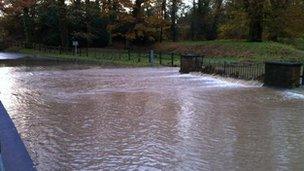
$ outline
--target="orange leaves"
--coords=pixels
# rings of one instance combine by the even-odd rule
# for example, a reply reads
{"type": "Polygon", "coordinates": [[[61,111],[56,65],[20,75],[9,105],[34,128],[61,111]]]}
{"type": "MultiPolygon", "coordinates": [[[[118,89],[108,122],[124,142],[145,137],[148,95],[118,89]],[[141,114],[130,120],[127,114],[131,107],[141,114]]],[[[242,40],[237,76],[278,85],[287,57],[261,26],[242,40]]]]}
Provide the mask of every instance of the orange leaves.
{"type": "Polygon", "coordinates": [[[37,2],[37,0],[19,0],[10,2],[6,2],[3,0],[1,1],[0,2],[0,10],[6,11],[4,12],[7,13],[16,13],[14,12],[18,13],[20,12],[25,8],[29,8],[36,4],[37,2]]]}

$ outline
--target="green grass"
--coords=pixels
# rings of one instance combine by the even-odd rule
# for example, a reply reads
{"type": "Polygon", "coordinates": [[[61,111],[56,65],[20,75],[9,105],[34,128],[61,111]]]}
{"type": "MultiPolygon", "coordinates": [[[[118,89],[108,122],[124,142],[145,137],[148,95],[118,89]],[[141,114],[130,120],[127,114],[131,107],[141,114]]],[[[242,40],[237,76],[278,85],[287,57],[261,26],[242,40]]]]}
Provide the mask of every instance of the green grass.
{"type": "Polygon", "coordinates": [[[260,62],[265,61],[299,61],[304,62],[304,51],[300,49],[304,49],[304,42],[301,38],[301,41],[298,40],[297,43],[292,44],[272,42],[253,42],[230,40],[201,41],[183,41],[175,43],[171,42],[165,42],[161,44],[156,45],[156,48],[161,51],[166,51],[182,53],[197,53],[212,58],[216,60],[245,61],[256,61],[260,62]]]}
{"type": "MultiPolygon", "coordinates": [[[[163,52],[162,55],[162,65],[171,66],[171,57],[170,53],[172,52],[176,54],[189,53],[196,53],[205,56],[207,60],[213,63],[234,62],[253,62],[276,61],[289,61],[304,62],[304,51],[300,48],[304,49],[304,39],[297,39],[289,43],[286,39],[284,43],[270,42],[253,42],[230,40],[202,41],[182,41],[174,43],[172,42],[165,42],[155,45],[155,50],[163,52]]],[[[149,62],[147,53],[131,53],[129,58],[127,51],[117,50],[91,49],[90,48],[88,56],[83,52],[82,56],[70,54],[61,54],[57,51],[40,52],[40,51],[29,49],[21,49],[20,52],[32,55],[35,55],[43,57],[53,57],[61,59],[71,59],[80,61],[85,63],[86,62],[109,65],[115,65],[136,67],[145,66],[152,66],[149,62]]],[[[180,55],[174,55],[174,66],[179,66],[180,55]]],[[[156,52],[155,66],[160,66],[159,54],[156,52]]]]}
{"type": "MultiPolygon", "coordinates": [[[[88,63],[102,65],[124,66],[135,67],[141,67],[152,66],[149,62],[148,53],[130,53],[130,56],[127,51],[101,51],[97,49],[90,49],[88,54],[84,52],[80,55],[74,55],[70,53],[64,53],[60,54],[59,51],[54,50],[46,52],[30,49],[20,49],[19,52],[30,55],[35,56],[48,58],[48,57],[60,59],[65,60],[77,61],[83,63],[88,63]]],[[[153,66],[170,66],[171,64],[171,56],[163,54],[161,61],[161,65],[158,55],[157,55],[153,66]]],[[[174,58],[174,65],[179,65],[179,56],[175,55],[174,58]]]]}

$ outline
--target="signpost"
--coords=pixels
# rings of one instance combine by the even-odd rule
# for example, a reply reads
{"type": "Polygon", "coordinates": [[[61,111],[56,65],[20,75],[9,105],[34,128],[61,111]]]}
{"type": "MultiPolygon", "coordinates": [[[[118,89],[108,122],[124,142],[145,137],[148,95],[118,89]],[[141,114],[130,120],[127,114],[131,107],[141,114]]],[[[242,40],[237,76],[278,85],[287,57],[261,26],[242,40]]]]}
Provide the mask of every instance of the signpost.
{"type": "Polygon", "coordinates": [[[79,44],[78,41],[74,41],[72,42],[74,47],[75,47],[75,51],[74,52],[76,56],[78,52],[78,48],[79,44]]]}
{"type": "Polygon", "coordinates": [[[153,67],[154,63],[154,51],[152,50],[151,49],[149,55],[149,59],[150,65],[151,63],[153,67]]]}

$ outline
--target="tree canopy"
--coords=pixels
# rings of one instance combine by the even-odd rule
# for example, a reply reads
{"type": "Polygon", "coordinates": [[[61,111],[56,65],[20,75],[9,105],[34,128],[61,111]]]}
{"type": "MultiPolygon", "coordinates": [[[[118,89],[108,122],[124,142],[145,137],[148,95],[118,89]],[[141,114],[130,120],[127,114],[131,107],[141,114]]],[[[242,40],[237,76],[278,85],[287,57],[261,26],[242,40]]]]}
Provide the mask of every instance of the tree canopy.
{"type": "Polygon", "coordinates": [[[128,47],[132,45],[148,45],[165,40],[177,41],[180,40],[203,40],[226,39],[247,39],[250,41],[261,41],[266,40],[277,41],[281,38],[295,38],[302,37],[304,33],[304,0],[298,0],[193,0],[192,4],[187,4],[181,0],[67,0],[0,0],[0,14],[1,38],[10,41],[24,41],[28,43],[42,43],[47,45],[62,46],[69,47],[74,39],[79,41],[81,46],[96,47],[101,47],[109,45],[115,42],[119,42],[128,47]]]}

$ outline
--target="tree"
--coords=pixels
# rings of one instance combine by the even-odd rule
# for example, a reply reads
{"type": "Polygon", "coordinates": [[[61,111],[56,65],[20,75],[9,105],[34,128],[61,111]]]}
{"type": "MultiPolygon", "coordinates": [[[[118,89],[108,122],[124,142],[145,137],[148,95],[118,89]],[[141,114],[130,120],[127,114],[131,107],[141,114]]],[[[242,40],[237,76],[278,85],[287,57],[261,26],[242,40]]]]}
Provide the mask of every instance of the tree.
{"type": "Polygon", "coordinates": [[[264,10],[265,0],[243,0],[244,7],[247,13],[249,21],[249,33],[248,40],[254,42],[258,42],[262,41],[263,28],[264,10]]]}
{"type": "Polygon", "coordinates": [[[177,30],[178,32],[177,23],[177,18],[178,6],[178,2],[179,4],[178,0],[171,0],[171,16],[170,14],[171,20],[171,33],[172,41],[175,42],[178,40],[178,35],[177,30]]]}
{"type": "Polygon", "coordinates": [[[58,3],[59,21],[59,26],[61,42],[61,46],[66,47],[68,47],[68,33],[67,22],[68,24],[67,15],[67,7],[65,3],[65,0],[58,0],[57,5],[58,3]]]}
{"type": "Polygon", "coordinates": [[[211,26],[210,26],[211,28],[209,34],[207,35],[207,39],[209,40],[213,40],[217,39],[218,35],[218,31],[219,21],[222,14],[222,10],[223,0],[214,0],[213,4],[212,17],[211,26]]]}

